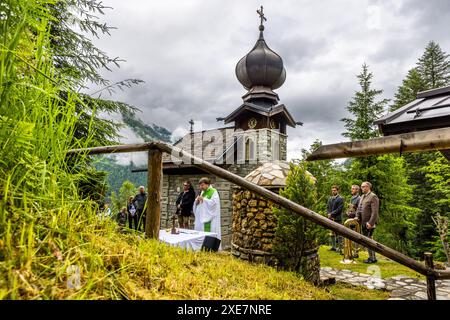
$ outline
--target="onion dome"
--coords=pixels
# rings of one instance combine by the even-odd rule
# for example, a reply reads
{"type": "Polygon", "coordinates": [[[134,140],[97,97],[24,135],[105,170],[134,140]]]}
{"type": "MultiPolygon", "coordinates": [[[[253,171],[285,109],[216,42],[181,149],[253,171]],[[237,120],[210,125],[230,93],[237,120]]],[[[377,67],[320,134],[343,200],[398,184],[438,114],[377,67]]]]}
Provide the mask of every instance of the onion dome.
{"type": "MultiPolygon", "coordinates": [[[[290,170],[290,166],[289,162],[280,160],[265,163],[248,174],[245,179],[258,185],[267,188],[282,188],[286,186],[286,179],[290,170]]],[[[310,178],[313,183],[315,183],[316,179],[310,172],[306,171],[306,173],[310,178]]]]}
{"type": "Polygon", "coordinates": [[[263,9],[261,6],[261,10],[257,10],[261,20],[259,27],[260,35],[256,43],[250,52],[239,60],[236,66],[235,73],[240,83],[248,90],[247,94],[243,96],[244,101],[255,101],[255,99],[264,104],[264,100],[268,99],[271,105],[276,103],[279,99],[277,94],[271,91],[282,86],[286,78],[286,72],[284,67],[282,58],[275,52],[269,48],[265,41],[263,33],[264,29],[263,21],[266,20],[263,13],[263,9]]]}
{"type": "Polygon", "coordinates": [[[272,90],[281,87],[286,78],[286,73],[282,59],[278,54],[269,48],[264,39],[263,34],[264,26],[260,24],[260,36],[252,50],[237,63],[235,71],[239,82],[248,90],[256,86],[268,87],[272,90]]]}

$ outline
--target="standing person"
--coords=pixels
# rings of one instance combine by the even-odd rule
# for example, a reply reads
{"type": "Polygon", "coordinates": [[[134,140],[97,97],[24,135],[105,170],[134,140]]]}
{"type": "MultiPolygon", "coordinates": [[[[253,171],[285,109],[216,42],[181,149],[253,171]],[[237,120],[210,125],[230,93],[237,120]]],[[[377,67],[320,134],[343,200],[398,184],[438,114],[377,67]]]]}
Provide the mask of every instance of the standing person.
{"type": "Polygon", "coordinates": [[[360,188],[358,185],[352,185],[351,190],[351,195],[349,210],[347,214],[349,217],[350,218],[355,218],[356,216],[356,211],[359,205],[360,199],[361,198],[359,194],[360,188]]]}
{"type": "MultiPolygon", "coordinates": [[[[347,213],[346,213],[349,218],[351,219],[355,219],[356,217],[356,212],[359,205],[360,199],[361,198],[359,193],[360,189],[361,188],[357,185],[352,185],[351,190],[351,197],[347,213]]],[[[359,244],[355,242],[352,242],[353,250],[354,248],[354,253],[353,258],[359,258],[359,244]]],[[[352,231],[356,231],[355,228],[356,228],[354,224],[350,224],[352,231]]],[[[361,229],[359,229],[360,233],[361,229]]]]}
{"type": "Polygon", "coordinates": [[[217,238],[221,240],[221,216],[220,211],[221,211],[219,194],[217,190],[211,186],[210,179],[206,177],[204,177],[199,180],[199,185],[201,193],[195,200],[193,208],[195,216],[195,230],[200,231],[213,232],[217,234],[217,238]]]}
{"type": "Polygon", "coordinates": [[[147,192],[146,194],[144,185],[139,187],[139,192],[133,199],[133,203],[136,209],[136,213],[138,221],[138,225],[137,230],[141,230],[141,225],[144,232],[145,230],[145,221],[146,217],[145,213],[147,197],[147,192]]]}
{"type": "MultiPolygon", "coordinates": [[[[361,225],[363,235],[372,238],[375,229],[378,222],[379,214],[379,199],[376,194],[371,191],[372,187],[371,183],[366,181],[361,184],[361,187],[363,195],[360,200],[358,208],[356,214],[357,218],[361,225]]],[[[368,259],[364,260],[364,263],[375,263],[377,262],[374,250],[368,249],[369,257],[368,259]]]]}
{"type": "MultiPolygon", "coordinates": [[[[327,210],[328,218],[338,223],[342,223],[342,215],[344,204],[343,198],[339,194],[339,190],[338,186],[334,185],[331,189],[332,194],[329,198],[327,204],[327,210]]],[[[331,246],[330,251],[337,251],[342,253],[342,247],[341,245],[342,241],[342,237],[333,232],[330,238],[331,242],[331,246]]]]}
{"type": "Polygon", "coordinates": [[[183,191],[179,195],[176,201],[178,220],[179,218],[180,228],[184,228],[189,229],[189,219],[192,214],[193,210],[193,206],[196,197],[194,189],[192,186],[190,181],[185,181],[183,184],[183,191]]]}
{"type": "Polygon", "coordinates": [[[130,196],[128,200],[127,207],[128,217],[129,229],[132,229],[133,227],[133,222],[134,224],[134,229],[137,230],[138,224],[138,219],[136,211],[137,211],[135,206],[133,202],[134,197],[132,196],[130,196]]]}

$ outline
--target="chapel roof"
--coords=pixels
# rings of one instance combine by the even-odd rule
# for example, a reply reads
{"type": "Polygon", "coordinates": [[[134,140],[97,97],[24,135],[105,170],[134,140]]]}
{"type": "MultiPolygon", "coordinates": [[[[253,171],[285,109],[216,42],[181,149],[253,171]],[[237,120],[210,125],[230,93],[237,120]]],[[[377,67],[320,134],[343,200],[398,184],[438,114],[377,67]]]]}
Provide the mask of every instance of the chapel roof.
{"type": "MultiPolygon", "coordinates": [[[[189,133],[184,136],[174,143],[174,146],[193,154],[195,156],[201,158],[206,161],[215,162],[235,143],[235,131],[234,127],[222,127],[220,128],[212,129],[189,133]]],[[[169,163],[173,162],[171,155],[167,154],[163,154],[163,163],[169,163]]]]}
{"type": "Polygon", "coordinates": [[[389,135],[415,131],[434,129],[446,127],[450,127],[450,86],[448,86],[417,93],[416,99],[395,111],[391,112],[377,120],[374,123],[378,125],[381,132],[385,135],[389,135]]]}

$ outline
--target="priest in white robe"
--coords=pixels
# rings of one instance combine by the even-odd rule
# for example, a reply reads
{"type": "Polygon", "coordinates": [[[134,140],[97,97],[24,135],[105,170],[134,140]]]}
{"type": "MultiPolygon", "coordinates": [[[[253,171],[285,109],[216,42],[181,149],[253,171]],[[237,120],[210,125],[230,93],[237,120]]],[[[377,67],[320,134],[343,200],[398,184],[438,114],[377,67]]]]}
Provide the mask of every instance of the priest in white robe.
{"type": "Polygon", "coordinates": [[[199,231],[212,232],[217,234],[217,238],[221,240],[221,215],[220,200],[218,192],[211,184],[209,178],[204,177],[199,180],[199,186],[201,190],[201,194],[197,197],[193,207],[195,218],[195,230],[199,231]]]}

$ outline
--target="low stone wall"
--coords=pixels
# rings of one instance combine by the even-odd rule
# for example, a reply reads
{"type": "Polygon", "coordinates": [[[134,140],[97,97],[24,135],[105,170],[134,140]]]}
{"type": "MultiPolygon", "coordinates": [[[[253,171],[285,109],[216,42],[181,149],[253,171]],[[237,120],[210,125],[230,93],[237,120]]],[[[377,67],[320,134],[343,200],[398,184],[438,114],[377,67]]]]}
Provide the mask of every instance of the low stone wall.
{"type": "Polygon", "coordinates": [[[274,264],[275,262],[271,252],[275,235],[275,230],[277,225],[277,221],[273,211],[274,204],[250,192],[236,187],[233,196],[233,200],[232,247],[231,245],[232,254],[244,260],[274,264]]]}

